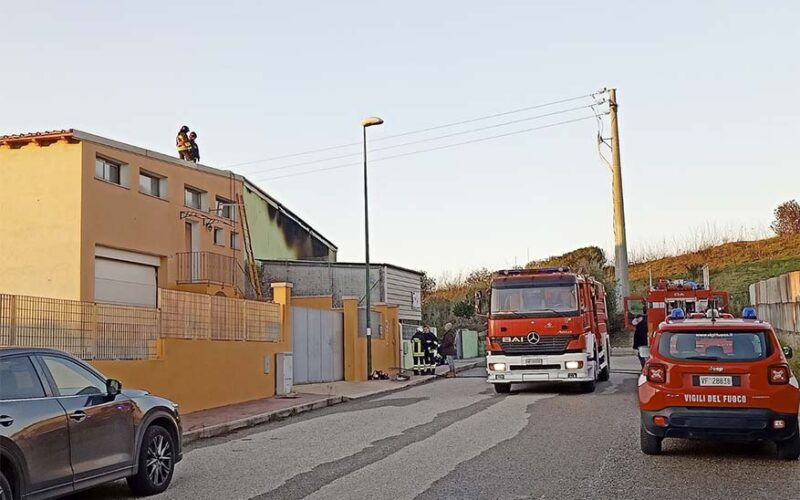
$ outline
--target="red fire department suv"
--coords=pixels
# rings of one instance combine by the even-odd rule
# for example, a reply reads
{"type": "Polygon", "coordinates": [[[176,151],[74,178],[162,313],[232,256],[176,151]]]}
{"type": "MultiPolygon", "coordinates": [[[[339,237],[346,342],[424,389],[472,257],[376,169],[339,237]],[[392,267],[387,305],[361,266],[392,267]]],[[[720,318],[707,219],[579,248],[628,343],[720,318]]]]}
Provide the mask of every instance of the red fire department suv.
{"type": "Polygon", "coordinates": [[[663,438],[722,439],[745,441],[775,441],[779,458],[796,459],[800,456],[800,435],[798,431],[798,410],[800,399],[797,382],[785,360],[793,355],[790,347],[782,348],[770,325],[756,319],[755,310],[748,308],[743,311],[743,319],[722,318],[684,319],[683,311],[678,309],[660,326],[651,340],[650,356],[643,369],[638,388],[641,414],[641,449],[646,454],[657,454],[661,452],[663,438]]]}

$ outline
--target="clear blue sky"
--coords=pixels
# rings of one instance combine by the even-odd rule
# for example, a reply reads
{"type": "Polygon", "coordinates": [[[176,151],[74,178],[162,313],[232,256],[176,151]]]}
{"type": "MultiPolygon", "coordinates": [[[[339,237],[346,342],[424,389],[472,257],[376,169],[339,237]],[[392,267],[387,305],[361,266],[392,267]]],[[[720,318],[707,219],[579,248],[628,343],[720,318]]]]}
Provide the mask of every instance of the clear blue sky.
{"type": "MultiPolygon", "coordinates": [[[[766,228],[777,203],[800,196],[800,56],[800,2],[743,2],[413,1],[397,2],[318,1],[314,2],[16,2],[3,8],[0,31],[3,76],[0,80],[0,134],[73,127],[172,154],[176,129],[185,122],[198,132],[204,163],[220,168],[256,159],[360,140],[360,118],[375,114],[387,123],[370,131],[373,138],[578,95],[611,85],[619,89],[623,168],[629,243],[633,249],[688,237],[699,226],[766,228]]],[[[610,175],[600,164],[594,142],[596,123],[589,121],[373,165],[371,179],[372,259],[426,270],[453,273],[481,266],[497,268],[591,244],[612,248],[610,175]]],[[[363,260],[363,216],[361,170],[356,167],[259,183],[339,246],[341,260],[363,260]]],[[[255,180],[342,163],[335,162],[268,173],[262,171],[301,159],[255,164],[235,169],[255,180]]],[[[482,133],[488,135],[546,123],[533,122],[482,133]]],[[[328,152],[328,156],[358,152],[358,148],[328,152]]]]}

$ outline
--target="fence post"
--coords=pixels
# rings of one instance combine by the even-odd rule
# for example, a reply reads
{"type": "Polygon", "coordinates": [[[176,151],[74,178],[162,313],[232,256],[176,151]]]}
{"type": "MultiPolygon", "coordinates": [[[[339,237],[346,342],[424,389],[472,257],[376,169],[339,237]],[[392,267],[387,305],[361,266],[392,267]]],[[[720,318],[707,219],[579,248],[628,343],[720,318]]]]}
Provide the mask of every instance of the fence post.
{"type": "Polygon", "coordinates": [[[9,346],[15,346],[16,344],[16,295],[10,295],[9,298],[10,325],[9,336],[9,346]]]}
{"type": "Polygon", "coordinates": [[[90,328],[89,334],[91,341],[90,343],[91,347],[90,358],[94,360],[97,354],[98,346],[97,338],[98,340],[97,329],[97,303],[91,303],[90,328]]]}

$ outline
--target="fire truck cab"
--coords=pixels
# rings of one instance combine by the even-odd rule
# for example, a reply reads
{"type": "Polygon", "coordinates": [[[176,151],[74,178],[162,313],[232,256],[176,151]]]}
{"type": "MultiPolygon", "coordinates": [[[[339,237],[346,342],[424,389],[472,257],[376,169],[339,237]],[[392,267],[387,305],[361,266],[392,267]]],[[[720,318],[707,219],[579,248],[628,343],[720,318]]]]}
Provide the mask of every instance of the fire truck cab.
{"type": "Polygon", "coordinates": [[[745,308],[741,320],[714,315],[710,318],[686,319],[682,310],[676,308],[667,320],[659,326],[652,341],[648,359],[638,380],[638,391],[641,419],[640,435],[641,449],[646,454],[660,454],[663,438],[709,439],[747,441],[772,441],[776,443],[778,456],[784,459],[797,459],[800,455],[800,435],[798,431],[798,409],[800,402],[798,383],[786,361],[792,356],[792,348],[781,346],[770,324],[757,320],[754,308],[745,308]]]}
{"type": "Polygon", "coordinates": [[[494,273],[491,280],[490,308],[488,312],[487,357],[488,380],[498,393],[509,393],[512,383],[543,382],[564,382],[580,384],[586,392],[594,391],[596,381],[608,380],[610,373],[610,345],[607,333],[605,291],[601,283],[589,276],[573,273],[567,268],[543,268],[539,269],[509,270],[494,273]]]}

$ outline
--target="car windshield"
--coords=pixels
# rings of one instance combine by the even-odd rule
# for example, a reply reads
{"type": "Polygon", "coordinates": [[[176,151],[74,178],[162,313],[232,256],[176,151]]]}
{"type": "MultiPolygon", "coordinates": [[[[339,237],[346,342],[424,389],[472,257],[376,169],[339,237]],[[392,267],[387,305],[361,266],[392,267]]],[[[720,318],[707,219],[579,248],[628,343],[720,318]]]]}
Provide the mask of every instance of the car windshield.
{"type": "Polygon", "coordinates": [[[574,284],[540,286],[527,284],[523,286],[515,287],[492,288],[491,314],[530,315],[563,315],[574,314],[577,310],[577,299],[576,288],[574,284]]]}
{"type": "Polygon", "coordinates": [[[731,361],[750,361],[762,359],[768,356],[769,344],[764,332],[664,332],[659,341],[659,353],[668,357],[675,359],[722,362],[731,361]]]}

